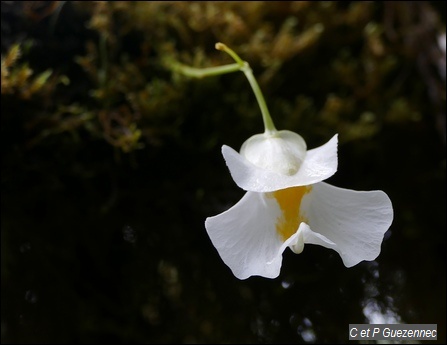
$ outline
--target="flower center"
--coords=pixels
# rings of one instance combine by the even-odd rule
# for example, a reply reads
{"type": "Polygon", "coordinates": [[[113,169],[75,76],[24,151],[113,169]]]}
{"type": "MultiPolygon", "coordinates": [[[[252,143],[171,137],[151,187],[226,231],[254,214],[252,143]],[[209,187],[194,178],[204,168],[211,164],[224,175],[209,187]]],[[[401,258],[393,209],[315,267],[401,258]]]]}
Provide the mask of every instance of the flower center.
{"type": "Polygon", "coordinates": [[[306,218],[300,214],[300,207],[302,199],[305,195],[311,191],[312,187],[310,186],[302,186],[298,187],[293,187],[273,192],[270,195],[276,199],[283,215],[277,219],[276,225],[276,229],[284,241],[286,240],[296,232],[301,222],[307,222],[306,218]]]}

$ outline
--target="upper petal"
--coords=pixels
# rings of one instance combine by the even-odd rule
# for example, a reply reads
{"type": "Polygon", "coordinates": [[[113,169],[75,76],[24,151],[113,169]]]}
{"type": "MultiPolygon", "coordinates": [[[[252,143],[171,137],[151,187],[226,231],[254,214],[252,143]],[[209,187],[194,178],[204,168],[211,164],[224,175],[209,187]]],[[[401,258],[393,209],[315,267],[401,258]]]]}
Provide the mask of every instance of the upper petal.
{"type": "Polygon", "coordinates": [[[336,250],[340,255],[346,267],[351,267],[364,260],[375,260],[380,253],[382,241],[385,233],[391,225],[393,218],[393,210],[391,202],[387,194],[382,191],[357,191],[335,187],[323,182],[312,186],[311,192],[303,198],[301,205],[301,211],[307,218],[310,229],[306,229],[303,242],[321,245],[336,250]],[[315,232],[324,236],[324,238],[313,235],[311,232],[315,232]]]}
{"type": "Polygon", "coordinates": [[[269,133],[257,134],[245,141],[240,150],[240,154],[250,162],[259,168],[276,172],[286,175],[294,175],[299,169],[306,156],[306,144],[304,140],[299,134],[286,130],[269,133]]]}
{"type": "Polygon", "coordinates": [[[270,192],[291,187],[309,185],[325,180],[334,174],[337,169],[337,134],[325,144],[317,148],[307,151],[305,158],[297,172],[293,175],[288,175],[273,171],[257,167],[233,149],[225,145],[222,148],[222,153],[232,176],[237,185],[244,190],[256,192],[270,192]]]}
{"type": "Polygon", "coordinates": [[[279,275],[282,262],[282,253],[287,246],[276,230],[276,220],[282,213],[274,198],[268,198],[264,193],[247,192],[239,202],[228,210],[218,215],[206,219],[205,226],[211,241],[218,251],[222,259],[230,268],[235,276],[240,279],[245,279],[253,275],[274,278],[279,275]]]}

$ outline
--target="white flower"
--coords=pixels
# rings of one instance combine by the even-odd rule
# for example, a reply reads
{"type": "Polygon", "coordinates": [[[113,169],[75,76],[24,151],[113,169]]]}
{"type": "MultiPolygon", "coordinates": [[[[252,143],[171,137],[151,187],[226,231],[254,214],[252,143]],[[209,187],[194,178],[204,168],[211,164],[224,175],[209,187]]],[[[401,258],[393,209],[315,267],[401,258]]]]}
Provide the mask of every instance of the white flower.
{"type": "Polygon", "coordinates": [[[351,267],[364,260],[373,260],[379,255],[383,238],[393,219],[393,211],[390,199],[383,191],[356,191],[335,187],[321,181],[333,175],[337,169],[337,134],[323,146],[307,151],[305,141],[298,134],[288,131],[266,131],[266,133],[253,136],[243,144],[239,153],[227,146],[222,146],[222,152],[235,183],[247,192],[239,202],[228,210],[218,215],[206,219],[205,226],[212,242],[223,260],[230,268],[237,278],[244,279],[254,275],[270,278],[278,277],[280,271],[283,251],[288,247],[296,253],[301,253],[305,244],[317,244],[337,251],[346,267],[351,267]]]}

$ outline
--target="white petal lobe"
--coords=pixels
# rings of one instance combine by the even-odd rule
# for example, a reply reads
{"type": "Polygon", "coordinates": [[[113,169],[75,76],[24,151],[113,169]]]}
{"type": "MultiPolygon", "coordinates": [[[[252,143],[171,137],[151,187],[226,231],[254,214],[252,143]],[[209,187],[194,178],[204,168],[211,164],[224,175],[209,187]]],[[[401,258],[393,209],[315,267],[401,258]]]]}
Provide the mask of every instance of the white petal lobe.
{"type": "Polygon", "coordinates": [[[310,229],[324,237],[327,241],[321,237],[309,236],[304,239],[304,243],[318,244],[336,250],[340,255],[346,267],[351,267],[364,260],[368,261],[376,259],[380,252],[384,235],[392,223],[393,217],[393,209],[389,197],[383,191],[357,191],[335,187],[323,182],[314,185],[311,192],[303,198],[301,206],[303,213],[308,219],[310,229]]]}
{"type": "Polygon", "coordinates": [[[249,161],[244,157],[233,149],[225,145],[222,148],[222,153],[233,179],[239,187],[247,191],[260,192],[270,192],[291,187],[309,185],[325,180],[334,174],[337,169],[337,134],[329,142],[317,148],[307,151],[304,159],[298,171],[293,176],[259,167],[249,161]]]}
{"type": "Polygon", "coordinates": [[[273,198],[266,198],[264,193],[247,192],[239,202],[228,210],[216,216],[207,218],[205,222],[205,227],[212,242],[222,259],[230,268],[235,276],[240,279],[245,279],[253,275],[274,278],[279,275],[282,262],[282,252],[286,247],[276,231],[276,220],[281,214],[279,207],[273,198]]]}
{"type": "Polygon", "coordinates": [[[280,173],[284,175],[294,175],[299,170],[306,155],[306,144],[303,138],[295,132],[284,130],[270,134],[261,134],[255,135],[245,141],[241,148],[240,153],[242,156],[259,168],[266,169],[266,170],[280,173]]]}

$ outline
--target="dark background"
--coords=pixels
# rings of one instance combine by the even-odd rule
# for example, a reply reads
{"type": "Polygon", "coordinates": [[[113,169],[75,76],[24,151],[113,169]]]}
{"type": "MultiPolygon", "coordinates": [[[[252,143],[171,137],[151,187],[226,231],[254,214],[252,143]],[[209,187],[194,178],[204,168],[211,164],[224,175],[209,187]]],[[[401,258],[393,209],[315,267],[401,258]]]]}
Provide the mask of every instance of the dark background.
{"type": "Polygon", "coordinates": [[[421,323],[438,325],[438,343],[446,342],[445,101],[445,60],[435,38],[445,29],[445,2],[338,2],[333,5],[321,2],[168,3],[20,2],[2,2],[1,215],[1,343],[346,343],[349,323],[421,323]],[[162,63],[168,55],[195,66],[221,65],[232,61],[212,49],[217,41],[225,42],[251,63],[264,91],[277,128],[299,132],[313,149],[339,132],[339,170],[327,182],[346,189],[386,191],[394,206],[394,219],[377,260],[346,268],[336,252],[309,244],[299,256],[286,249],[280,276],[272,280],[255,276],[243,281],[236,279],[218,256],[205,231],[204,220],[233,206],[245,193],[233,183],[219,150],[224,143],[236,149],[252,135],[262,132],[262,120],[254,98],[242,73],[193,81],[173,75],[162,63]],[[21,43],[21,55],[5,75],[2,61],[14,43],[21,43]],[[305,41],[302,35],[316,23],[324,23],[324,34],[305,41]],[[43,87],[29,90],[35,78],[50,68],[53,73],[43,87]],[[33,73],[20,79],[17,75],[26,63],[33,73]],[[256,33],[267,35],[255,45],[256,33]],[[283,23],[294,18],[293,30],[283,23]],[[63,75],[71,81],[64,85],[63,75]]]}

